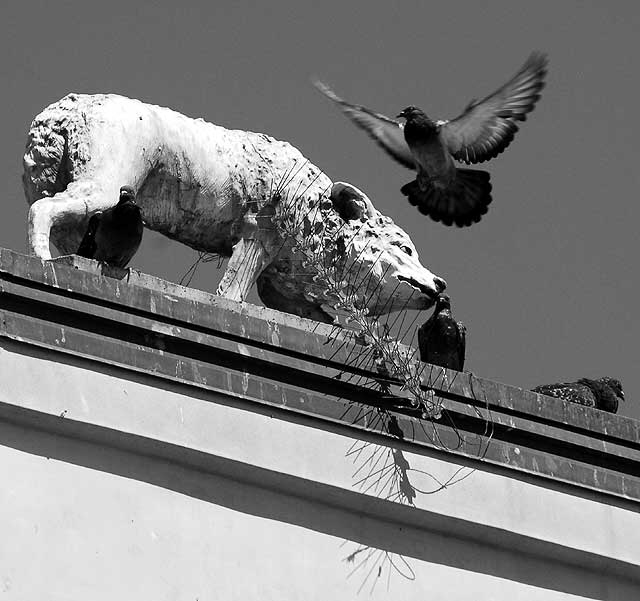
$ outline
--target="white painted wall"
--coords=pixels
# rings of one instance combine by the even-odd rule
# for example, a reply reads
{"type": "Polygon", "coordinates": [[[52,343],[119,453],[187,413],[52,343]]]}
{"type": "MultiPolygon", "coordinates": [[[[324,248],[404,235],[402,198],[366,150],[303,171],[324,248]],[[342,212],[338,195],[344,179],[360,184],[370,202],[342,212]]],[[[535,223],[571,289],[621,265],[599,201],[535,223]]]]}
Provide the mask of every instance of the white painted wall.
{"type": "MultiPolygon", "coordinates": [[[[344,434],[251,411],[214,393],[191,396],[188,389],[96,364],[59,356],[5,340],[0,345],[0,408],[5,419],[0,422],[0,598],[66,600],[148,599],[152,600],[263,599],[355,599],[369,569],[373,569],[359,596],[366,599],[545,600],[589,598],[630,600],[640,598],[640,584],[610,570],[637,566],[640,574],[639,513],[565,486],[553,488],[512,478],[489,469],[473,471],[466,479],[434,495],[417,495],[416,510],[377,500],[374,495],[356,492],[353,462],[344,456],[355,440],[344,434]],[[412,582],[393,572],[388,583],[389,562],[384,563],[378,579],[376,554],[349,578],[353,566],[344,559],[362,544],[371,544],[405,557],[416,577],[412,582]],[[594,564],[586,569],[567,564],[583,561],[587,551],[594,564]],[[96,435],[94,443],[69,437],[71,431],[83,437],[96,435]],[[542,541],[549,553],[540,557],[535,541],[542,541]],[[455,536],[438,530],[453,523],[455,536]],[[23,420],[18,407],[35,410],[23,420]],[[123,441],[118,440],[117,431],[132,434],[123,441]],[[618,559],[611,565],[597,557],[618,559]]],[[[431,484],[420,470],[445,478],[460,466],[452,462],[405,451],[413,484],[422,489],[431,484]]]]}

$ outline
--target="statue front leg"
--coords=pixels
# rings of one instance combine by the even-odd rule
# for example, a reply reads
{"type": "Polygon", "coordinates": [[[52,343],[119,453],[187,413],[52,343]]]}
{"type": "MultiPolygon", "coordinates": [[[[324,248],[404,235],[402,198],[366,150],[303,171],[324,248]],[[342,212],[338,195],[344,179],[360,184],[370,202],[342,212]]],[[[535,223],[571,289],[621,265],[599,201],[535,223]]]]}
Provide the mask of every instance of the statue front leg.
{"type": "Polygon", "coordinates": [[[118,198],[116,194],[106,194],[91,183],[74,182],[68,186],[66,190],[37,200],[30,206],[28,221],[28,252],[44,260],[51,259],[50,243],[51,241],[62,254],[73,254],[76,250],[84,232],[88,218],[97,210],[103,210],[115,204],[118,198]]]}
{"type": "Polygon", "coordinates": [[[45,197],[33,203],[30,208],[28,219],[28,250],[29,254],[34,255],[44,260],[51,259],[49,243],[55,208],[51,198],[45,197]]]}
{"type": "Polygon", "coordinates": [[[249,213],[244,217],[238,233],[239,240],[233,247],[232,254],[223,277],[217,289],[217,294],[226,298],[242,302],[246,299],[252,286],[263,271],[273,260],[277,236],[273,227],[260,227],[266,220],[259,215],[257,220],[255,214],[249,213]]]}

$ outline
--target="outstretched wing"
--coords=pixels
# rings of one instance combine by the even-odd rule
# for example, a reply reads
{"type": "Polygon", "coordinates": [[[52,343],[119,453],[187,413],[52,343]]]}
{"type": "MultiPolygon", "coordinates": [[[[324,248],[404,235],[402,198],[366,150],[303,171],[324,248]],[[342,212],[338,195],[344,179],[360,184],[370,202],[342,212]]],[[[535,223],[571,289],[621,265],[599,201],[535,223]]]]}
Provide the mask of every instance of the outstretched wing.
{"type": "Polygon", "coordinates": [[[472,101],[460,116],[443,124],[440,128],[440,138],[455,159],[468,164],[484,162],[495,157],[508,147],[518,129],[517,121],[525,121],[527,114],[533,110],[542,90],[546,73],[547,61],[546,55],[539,53],[533,53],[518,72],[504,85],[492,94],[480,101],[472,101]]]}
{"type": "Polygon", "coordinates": [[[326,85],[319,81],[313,81],[315,87],[326,96],[339,105],[341,109],[357,126],[361,128],[391,156],[404,166],[410,169],[415,169],[415,163],[410,150],[404,138],[403,127],[401,123],[383,115],[372,111],[363,106],[351,104],[339,97],[326,85]]]}
{"type": "Polygon", "coordinates": [[[87,258],[94,258],[97,249],[96,242],[96,233],[102,218],[102,212],[98,210],[90,219],[85,234],[77,250],[76,254],[87,258]]]}

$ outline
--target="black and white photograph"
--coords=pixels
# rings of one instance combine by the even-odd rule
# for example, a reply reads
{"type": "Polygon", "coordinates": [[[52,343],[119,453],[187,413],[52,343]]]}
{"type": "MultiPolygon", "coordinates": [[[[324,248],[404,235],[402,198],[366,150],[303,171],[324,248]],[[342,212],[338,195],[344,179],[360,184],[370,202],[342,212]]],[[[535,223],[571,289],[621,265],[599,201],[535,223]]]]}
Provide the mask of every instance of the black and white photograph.
{"type": "Polygon", "coordinates": [[[627,1],[483,2],[422,1],[125,2],[36,1],[6,4],[0,22],[0,125],[0,193],[0,601],[187,601],[234,600],[633,601],[640,598],[640,368],[639,167],[640,5],[627,1]]]}

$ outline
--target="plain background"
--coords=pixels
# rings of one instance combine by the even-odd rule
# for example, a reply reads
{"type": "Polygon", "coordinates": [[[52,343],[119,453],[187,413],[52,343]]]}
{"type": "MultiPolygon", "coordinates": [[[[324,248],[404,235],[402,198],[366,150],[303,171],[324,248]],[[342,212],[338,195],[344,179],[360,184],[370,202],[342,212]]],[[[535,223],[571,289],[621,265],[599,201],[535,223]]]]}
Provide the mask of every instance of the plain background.
{"type": "MultiPolygon", "coordinates": [[[[456,317],[468,327],[467,367],[478,375],[521,386],[607,375],[621,378],[628,399],[619,413],[640,418],[637,347],[639,185],[637,108],[640,103],[637,65],[640,12],[637,2],[386,2],[210,2],[64,2],[7,2],[0,25],[0,55],[2,142],[0,146],[0,184],[4,205],[0,228],[0,246],[25,251],[27,208],[21,186],[21,160],[29,123],[43,108],[68,93],[117,93],[165,106],[231,128],[260,131],[291,142],[334,180],[347,180],[367,192],[377,207],[410,233],[425,266],[447,279],[456,317]],[[433,118],[454,118],[472,98],[485,96],[507,80],[536,48],[550,55],[550,70],[543,98],[506,153],[486,165],[492,174],[494,202],[482,222],[468,229],[447,228],[420,215],[399,193],[400,186],[411,179],[411,173],[389,159],[308,83],[311,75],[327,80],[344,98],[393,116],[409,103],[423,107],[433,118]]],[[[195,259],[195,252],[147,231],[132,266],[176,282],[195,259]]],[[[222,272],[211,263],[201,266],[192,285],[213,291],[222,272]]]]}

